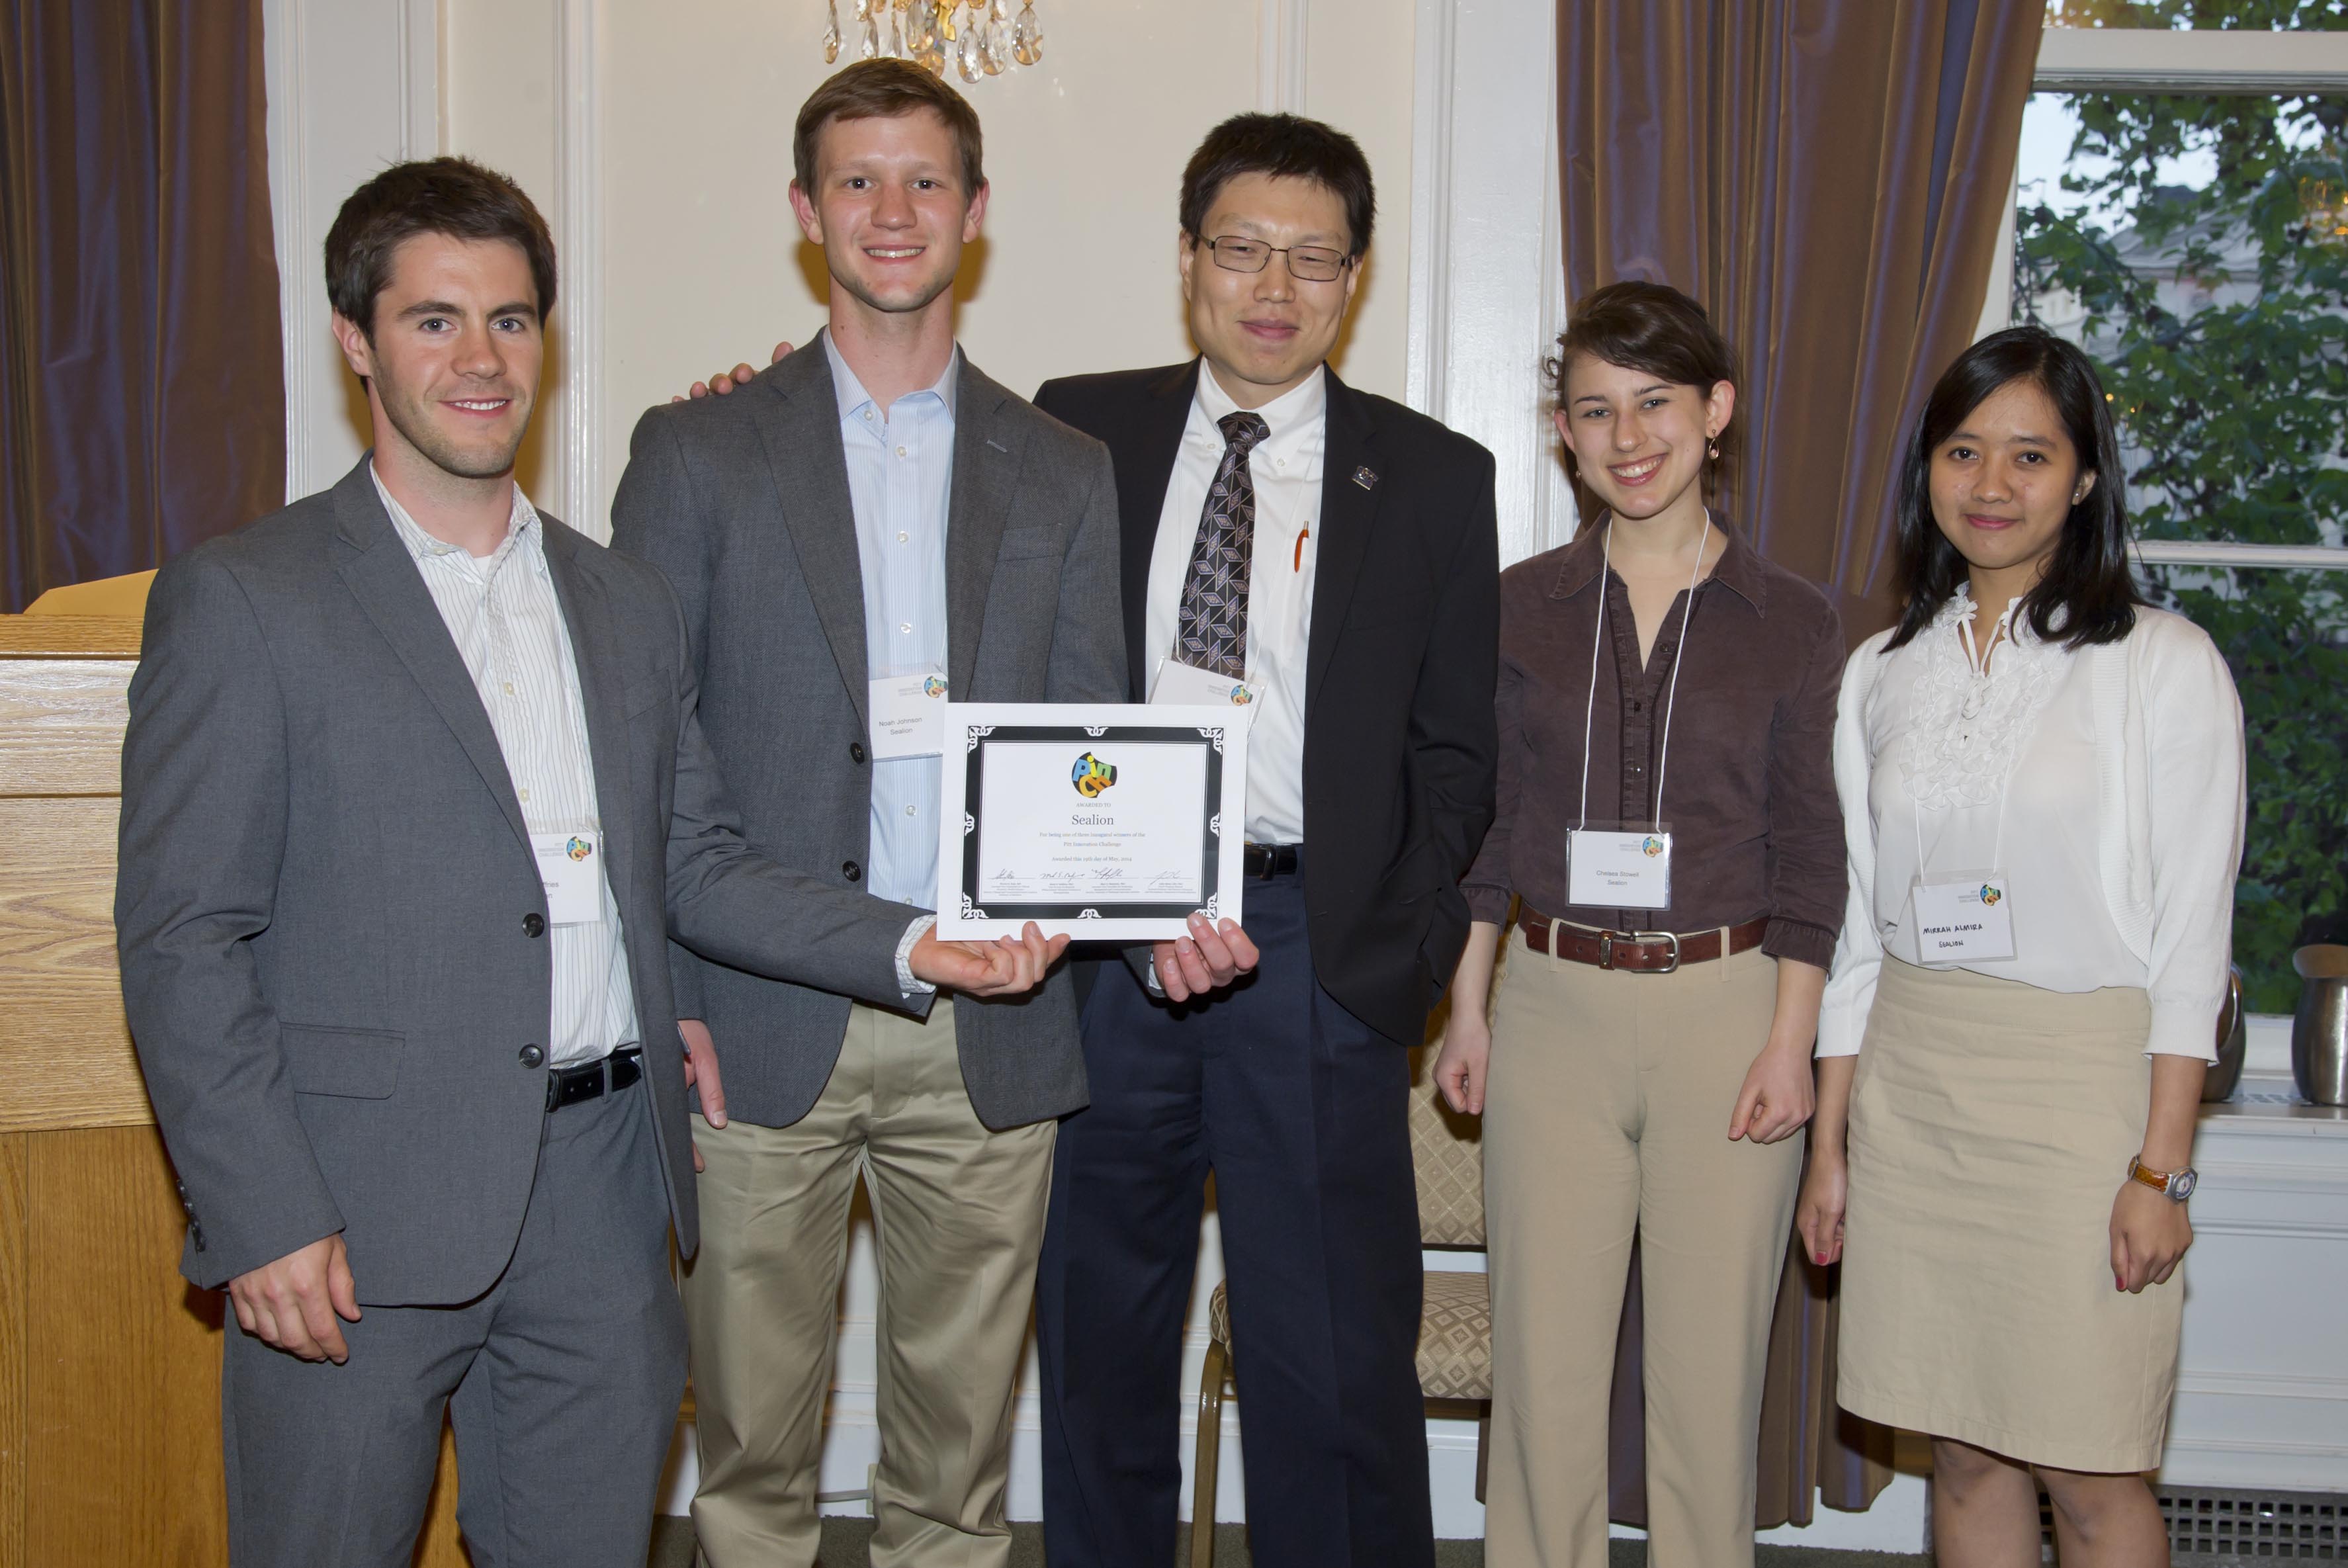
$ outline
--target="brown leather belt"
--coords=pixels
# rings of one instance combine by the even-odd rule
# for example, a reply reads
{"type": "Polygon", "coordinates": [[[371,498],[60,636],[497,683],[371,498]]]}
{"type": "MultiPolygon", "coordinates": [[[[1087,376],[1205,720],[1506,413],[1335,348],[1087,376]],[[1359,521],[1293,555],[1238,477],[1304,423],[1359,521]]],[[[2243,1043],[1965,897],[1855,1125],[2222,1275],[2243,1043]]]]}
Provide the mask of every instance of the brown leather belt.
{"type": "MultiPolygon", "coordinates": [[[[1722,935],[1718,928],[1684,935],[1664,932],[1634,932],[1596,931],[1555,922],[1529,909],[1521,911],[1518,923],[1529,946],[1536,952],[1606,969],[1644,973],[1671,973],[1685,964],[1708,962],[1723,956],[1722,935]]],[[[1765,916],[1728,929],[1726,952],[1731,954],[1746,952],[1762,943],[1768,924],[1765,916]]]]}

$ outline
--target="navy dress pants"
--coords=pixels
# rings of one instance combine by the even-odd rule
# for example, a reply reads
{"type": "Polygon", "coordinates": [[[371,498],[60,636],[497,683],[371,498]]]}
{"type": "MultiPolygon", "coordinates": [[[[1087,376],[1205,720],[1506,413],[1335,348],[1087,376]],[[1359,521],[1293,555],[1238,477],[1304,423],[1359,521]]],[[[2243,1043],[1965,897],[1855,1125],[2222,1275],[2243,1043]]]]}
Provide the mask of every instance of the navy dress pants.
{"type": "Polygon", "coordinates": [[[1054,1568],[1139,1568],[1173,1563],[1179,1479],[1180,1357],[1207,1176],[1213,1171],[1226,1264],[1251,1547],[1260,1568],[1430,1568],[1432,1542],[1424,1408],[1416,1370],[1423,1269],[1407,1119],[1408,1054],[1352,1016],[1317,985],[1308,948],[1302,878],[1292,874],[1247,884],[1243,923],[1262,952],[1258,971],[1210,1000],[1176,1006],[1148,994],[1122,964],[1105,965],[1085,1014],[1084,1044],[1092,1102],[1061,1127],[1038,1284],[1046,1557],[1054,1568]]]}

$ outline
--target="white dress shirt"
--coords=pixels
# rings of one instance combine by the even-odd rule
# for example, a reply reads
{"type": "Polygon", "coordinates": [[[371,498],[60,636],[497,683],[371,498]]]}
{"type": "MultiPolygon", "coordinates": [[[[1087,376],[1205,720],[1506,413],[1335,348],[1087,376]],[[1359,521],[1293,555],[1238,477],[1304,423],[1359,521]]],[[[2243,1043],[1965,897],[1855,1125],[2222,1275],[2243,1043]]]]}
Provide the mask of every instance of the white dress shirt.
{"type": "MultiPolygon", "coordinates": [[[[600,813],[575,654],[546,562],[541,521],[523,493],[515,486],[508,534],[490,556],[478,558],[424,531],[369,467],[379,495],[427,586],[484,705],[530,833],[601,834],[600,813]]],[[[602,918],[598,923],[553,924],[548,930],[552,975],[548,1065],[560,1068],[590,1062],[641,1039],[617,903],[599,863],[602,918]]]]}
{"type": "MultiPolygon", "coordinates": [[[[1254,690],[1248,741],[1246,837],[1260,843],[1295,843],[1303,840],[1303,763],[1305,684],[1325,440],[1326,369],[1317,367],[1304,383],[1256,409],[1270,431],[1248,456],[1257,504],[1250,571],[1245,679],[1254,690]]],[[[1148,678],[1154,686],[1159,662],[1171,656],[1177,641],[1181,592],[1212,480],[1228,445],[1217,421],[1240,408],[1204,362],[1161,512],[1150,562],[1146,616],[1148,678]]]]}
{"type": "Polygon", "coordinates": [[[1820,1018],[1819,1055],[1854,1055],[1860,1047],[1883,954],[1921,963],[1910,895],[1916,877],[2000,872],[2011,907],[2014,956],[1965,961],[1959,967],[2062,993],[2125,986],[2147,990],[2151,1012],[2148,1052],[2215,1058],[2215,1025],[2228,985],[2233,896],[2244,822],[2242,719],[2231,676],[2209,637],[2185,618],[2139,608],[2136,628],[2119,643],[2069,650],[2010,622],[1982,673],[1973,651],[1973,604],[1960,592],[1916,639],[1886,655],[1887,632],[1866,642],[1846,665],[1835,743],[1837,779],[1849,848],[1852,892],[1820,1018]]]}

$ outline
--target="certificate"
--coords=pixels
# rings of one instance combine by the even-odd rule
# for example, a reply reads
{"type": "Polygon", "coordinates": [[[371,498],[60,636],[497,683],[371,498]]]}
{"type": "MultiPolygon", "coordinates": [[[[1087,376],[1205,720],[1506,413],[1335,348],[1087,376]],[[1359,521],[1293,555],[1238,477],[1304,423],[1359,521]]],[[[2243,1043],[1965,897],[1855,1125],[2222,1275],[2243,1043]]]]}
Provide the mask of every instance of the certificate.
{"type": "Polygon", "coordinates": [[[953,940],[1016,934],[1032,920],[1047,934],[1110,941],[1165,939],[1183,934],[1193,913],[1214,920],[1240,918],[1247,713],[1229,707],[987,704],[948,703],[942,784],[938,935],[953,940]]]}

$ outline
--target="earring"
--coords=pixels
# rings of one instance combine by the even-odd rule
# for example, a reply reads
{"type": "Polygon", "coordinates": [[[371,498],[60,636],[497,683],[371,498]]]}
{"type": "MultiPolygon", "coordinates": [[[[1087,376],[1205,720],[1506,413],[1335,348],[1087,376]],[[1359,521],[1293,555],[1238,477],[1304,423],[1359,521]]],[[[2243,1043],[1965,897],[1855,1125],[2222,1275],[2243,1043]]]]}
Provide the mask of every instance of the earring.
{"type": "Polygon", "coordinates": [[[1708,456],[1711,460],[1716,461],[1721,458],[1720,449],[1715,441],[1708,441],[1708,456]]]}

